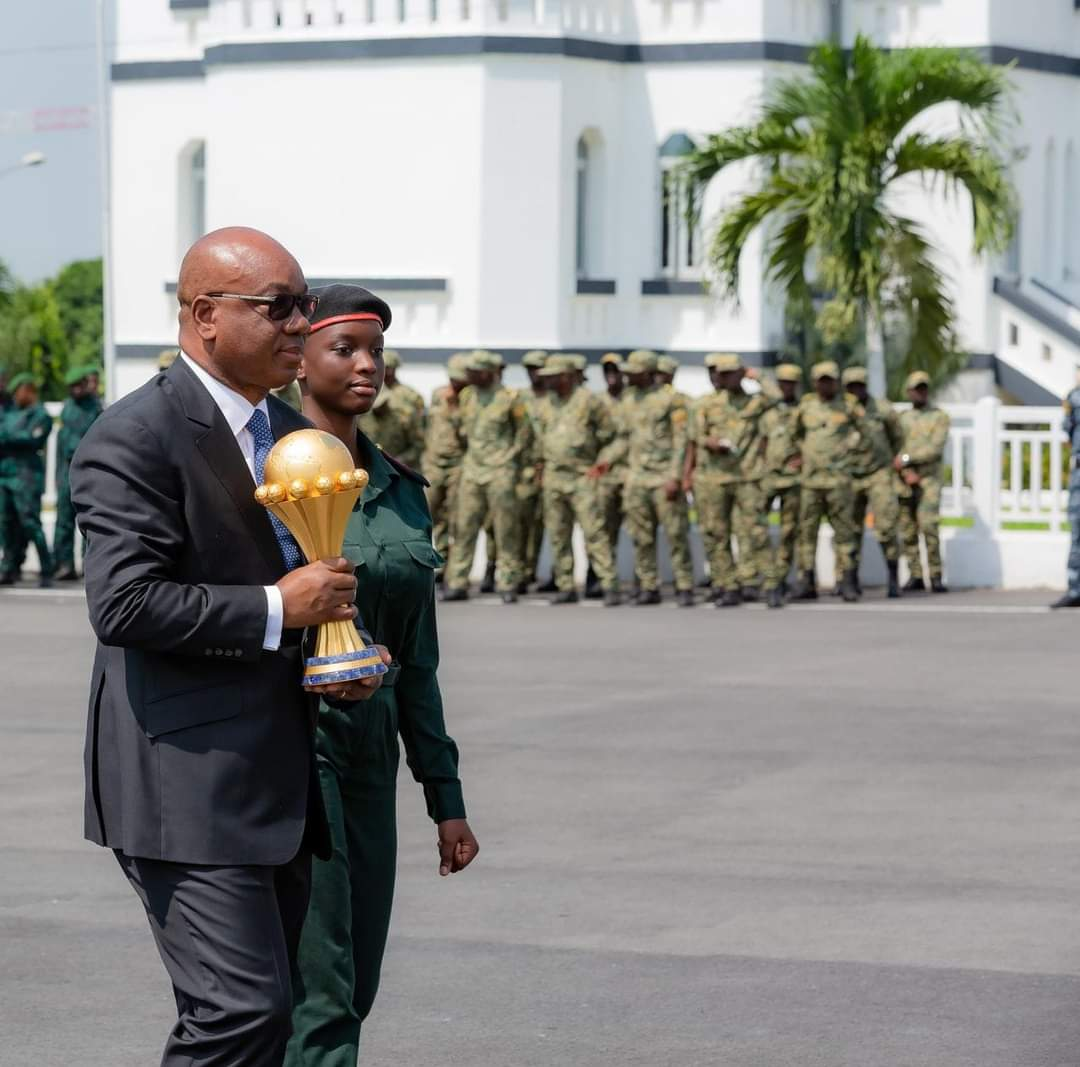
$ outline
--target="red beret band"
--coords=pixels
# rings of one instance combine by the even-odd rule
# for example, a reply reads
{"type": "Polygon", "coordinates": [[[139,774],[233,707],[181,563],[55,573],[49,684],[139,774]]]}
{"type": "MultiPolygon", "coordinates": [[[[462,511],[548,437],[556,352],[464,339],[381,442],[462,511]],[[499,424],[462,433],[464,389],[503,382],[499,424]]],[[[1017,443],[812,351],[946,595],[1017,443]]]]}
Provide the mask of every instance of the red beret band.
{"type": "Polygon", "coordinates": [[[374,321],[379,323],[382,328],[383,325],[381,317],[377,314],[369,312],[359,312],[330,317],[312,324],[310,332],[314,332],[328,326],[348,321],[374,321]]]}

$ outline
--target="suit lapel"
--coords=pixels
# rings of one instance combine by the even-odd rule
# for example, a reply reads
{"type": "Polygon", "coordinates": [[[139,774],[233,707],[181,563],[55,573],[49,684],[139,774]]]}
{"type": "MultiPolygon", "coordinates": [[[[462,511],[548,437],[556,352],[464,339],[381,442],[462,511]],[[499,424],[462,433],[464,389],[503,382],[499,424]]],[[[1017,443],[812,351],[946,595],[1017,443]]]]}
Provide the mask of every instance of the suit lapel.
{"type": "Polygon", "coordinates": [[[255,501],[253,480],[237,441],[224,417],[211,396],[181,359],[177,359],[166,373],[190,421],[195,424],[195,443],[205,461],[233,501],[255,543],[276,577],[285,574],[285,564],[266,509],[255,501]]]}

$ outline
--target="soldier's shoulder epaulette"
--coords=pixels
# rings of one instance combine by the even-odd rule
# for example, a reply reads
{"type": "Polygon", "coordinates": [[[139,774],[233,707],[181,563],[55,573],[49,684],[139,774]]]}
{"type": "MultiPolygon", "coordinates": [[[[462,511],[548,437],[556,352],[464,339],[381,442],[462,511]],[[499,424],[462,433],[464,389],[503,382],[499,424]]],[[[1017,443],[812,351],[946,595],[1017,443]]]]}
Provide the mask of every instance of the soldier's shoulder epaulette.
{"type": "Polygon", "coordinates": [[[397,458],[380,449],[383,458],[399,473],[426,488],[431,485],[423,475],[406,464],[397,458]]]}

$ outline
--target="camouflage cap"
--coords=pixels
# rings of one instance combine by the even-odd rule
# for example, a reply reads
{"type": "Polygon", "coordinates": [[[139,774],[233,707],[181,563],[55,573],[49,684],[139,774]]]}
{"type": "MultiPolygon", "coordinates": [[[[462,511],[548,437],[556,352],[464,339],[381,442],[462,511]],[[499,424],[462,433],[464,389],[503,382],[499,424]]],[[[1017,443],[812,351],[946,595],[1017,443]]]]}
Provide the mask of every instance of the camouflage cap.
{"type": "Polygon", "coordinates": [[[8,382],[8,388],[11,393],[15,392],[23,385],[30,384],[37,388],[38,384],[37,378],[30,371],[24,371],[14,375],[8,382]]]}
{"type": "Polygon", "coordinates": [[[483,350],[474,350],[466,355],[466,369],[474,371],[497,371],[503,365],[501,359],[494,353],[483,350]]]}
{"type": "Polygon", "coordinates": [[[501,353],[495,352],[489,352],[487,353],[495,362],[496,369],[504,369],[507,365],[505,360],[501,353]]]}
{"type": "Polygon", "coordinates": [[[530,350],[524,354],[521,361],[522,365],[528,368],[540,368],[544,366],[546,361],[549,357],[547,352],[542,350],[530,350]]]}
{"type": "Polygon", "coordinates": [[[551,377],[576,372],[578,368],[575,360],[572,354],[558,354],[549,356],[540,373],[543,377],[551,377]]]}
{"type": "Polygon", "coordinates": [[[448,361],[448,374],[451,379],[459,381],[463,381],[467,378],[468,362],[468,355],[465,353],[455,353],[448,361]]]}
{"type": "Polygon", "coordinates": [[[853,383],[866,385],[868,381],[867,369],[862,366],[851,366],[844,369],[841,379],[843,385],[853,384],[853,383]]]}
{"type": "Polygon", "coordinates": [[[782,363],[777,366],[775,370],[775,375],[778,381],[783,382],[793,382],[798,383],[802,381],[802,370],[798,365],[791,363],[782,363]]]}
{"type": "Polygon", "coordinates": [[[401,364],[401,359],[399,354],[396,350],[388,349],[383,352],[384,364],[387,368],[398,369],[401,364]]]}
{"type": "Polygon", "coordinates": [[[172,349],[165,349],[160,352],[157,358],[157,366],[159,370],[166,370],[175,362],[179,355],[179,350],[174,348],[172,349]]]}
{"type": "Polygon", "coordinates": [[[657,361],[657,371],[664,374],[673,375],[679,370],[680,364],[676,359],[668,355],[660,355],[657,361]]]}
{"type": "Polygon", "coordinates": [[[600,362],[601,366],[606,367],[610,365],[621,369],[622,361],[622,357],[619,353],[613,352],[607,352],[601,357],[600,362]]]}
{"type": "Polygon", "coordinates": [[[657,354],[649,350],[635,350],[630,352],[622,364],[623,371],[627,373],[652,373],[656,371],[658,359],[657,354]]]}
{"type": "Polygon", "coordinates": [[[930,383],[929,375],[924,371],[915,371],[910,374],[905,381],[905,389],[908,390],[923,386],[929,387],[930,383]]]}
{"type": "Polygon", "coordinates": [[[840,375],[838,364],[834,361],[829,360],[820,362],[814,365],[811,371],[811,378],[814,382],[822,378],[826,378],[839,379],[840,375]]]}
{"type": "Polygon", "coordinates": [[[578,353],[566,353],[567,358],[571,360],[574,369],[578,371],[583,372],[587,370],[588,362],[586,355],[578,353]]]}
{"type": "Polygon", "coordinates": [[[720,372],[728,372],[742,370],[744,366],[740,357],[736,354],[715,352],[708,354],[705,358],[705,365],[720,372]]]}

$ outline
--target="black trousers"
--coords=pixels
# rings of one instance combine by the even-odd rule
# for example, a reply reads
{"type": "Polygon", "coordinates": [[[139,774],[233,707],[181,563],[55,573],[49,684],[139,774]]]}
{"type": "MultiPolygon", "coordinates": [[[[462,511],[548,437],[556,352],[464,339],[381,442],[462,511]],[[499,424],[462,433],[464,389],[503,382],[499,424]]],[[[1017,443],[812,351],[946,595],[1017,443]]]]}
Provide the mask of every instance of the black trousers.
{"type": "Polygon", "coordinates": [[[280,1067],[291,1030],[291,979],[310,891],[311,854],[304,848],[294,860],[283,866],[215,866],[183,865],[116,854],[122,868],[145,907],[157,948],[173,985],[179,1018],[167,1041],[161,1067],[280,1067]]]}

